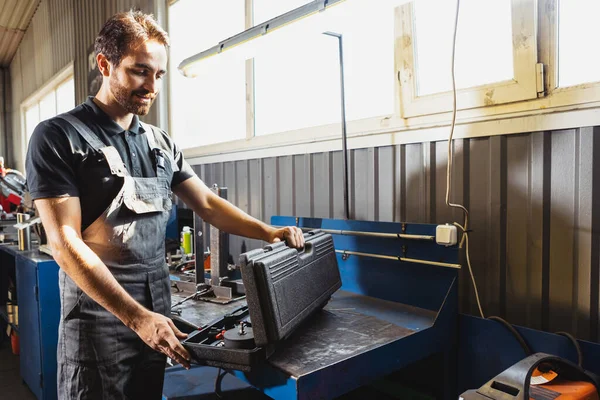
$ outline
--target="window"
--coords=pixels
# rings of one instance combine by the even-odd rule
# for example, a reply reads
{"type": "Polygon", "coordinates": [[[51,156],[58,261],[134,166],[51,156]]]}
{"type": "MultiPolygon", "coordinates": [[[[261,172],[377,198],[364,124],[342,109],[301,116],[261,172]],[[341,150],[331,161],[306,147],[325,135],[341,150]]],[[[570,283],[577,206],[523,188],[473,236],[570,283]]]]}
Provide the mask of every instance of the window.
{"type": "Polygon", "coordinates": [[[308,0],[254,0],[253,3],[254,8],[253,11],[253,25],[257,25],[283,14],[308,3],[308,0]]]}
{"type": "MultiPolygon", "coordinates": [[[[456,68],[457,106],[462,109],[518,101],[537,97],[536,77],[537,50],[535,28],[536,2],[532,0],[461,0],[455,59],[456,68]]],[[[451,57],[456,1],[421,0],[400,7],[400,34],[398,38],[398,64],[400,74],[403,117],[437,113],[451,110],[451,57]]]]}
{"type": "Polygon", "coordinates": [[[35,128],[40,122],[56,116],[56,115],[70,110],[75,107],[75,103],[74,80],[72,76],[55,86],[50,86],[50,88],[44,88],[40,93],[45,93],[42,97],[38,94],[24,102],[24,125],[25,140],[27,144],[35,128]]]}
{"type": "Polygon", "coordinates": [[[598,58],[597,51],[587,46],[588,40],[600,37],[600,27],[597,22],[600,12],[600,0],[560,0],[558,18],[558,87],[566,87],[593,82],[600,82],[600,65],[598,58]]]}
{"type": "MultiPolygon", "coordinates": [[[[461,5],[460,25],[457,32],[456,67],[456,86],[461,89],[492,83],[511,80],[514,76],[513,63],[511,18],[511,5],[510,0],[483,1],[479,0],[462,0],[461,5]],[[495,18],[481,18],[480,15],[494,15],[495,18]],[[477,49],[477,55],[473,56],[472,49],[477,49]]],[[[454,23],[454,17],[456,3],[452,1],[437,2],[434,13],[428,1],[416,1],[414,7],[415,56],[417,95],[420,96],[448,91],[452,90],[451,81],[451,58],[454,23]]]]}
{"type": "Polygon", "coordinates": [[[58,114],[63,113],[72,109],[75,107],[74,100],[75,96],[74,95],[75,91],[74,84],[74,79],[69,79],[57,87],[56,92],[56,113],[58,114]]]}
{"type": "Polygon", "coordinates": [[[180,0],[169,7],[169,30],[171,41],[169,74],[170,92],[169,109],[171,134],[182,149],[246,138],[246,72],[244,60],[221,60],[219,56],[206,63],[207,67],[197,78],[186,78],[176,68],[182,60],[215,45],[220,41],[244,30],[245,26],[245,7],[244,0],[232,0],[225,2],[214,2],[191,0],[180,0]]]}
{"type": "MultiPolygon", "coordinates": [[[[349,139],[356,146],[397,144],[421,140],[421,134],[437,140],[446,138],[445,127],[450,124],[450,112],[453,106],[451,88],[451,60],[456,0],[349,0],[327,4],[324,11],[297,20],[200,62],[198,79],[182,77],[175,69],[181,61],[248,29],[309,3],[309,0],[234,0],[212,4],[195,0],[179,0],[170,7],[169,22],[172,41],[170,103],[171,132],[183,148],[196,148],[188,155],[211,162],[228,152],[228,159],[277,155],[282,148],[285,153],[327,147],[338,149],[331,139],[340,132],[340,71],[337,39],[322,33],[329,30],[343,35],[346,116],[349,139]],[[236,139],[231,145],[198,147],[236,139]]],[[[455,64],[459,126],[456,132],[462,137],[581,126],[581,113],[589,125],[597,125],[595,110],[600,102],[600,67],[593,52],[582,46],[600,34],[595,22],[600,14],[600,0],[461,0],[455,64]],[[569,113],[568,120],[556,117],[558,112],[569,113]]],[[[323,6],[322,2],[310,2],[312,6],[323,6]]]]}
{"type": "Polygon", "coordinates": [[[26,109],[25,114],[25,126],[27,141],[28,142],[32,135],[35,128],[40,122],[39,111],[39,103],[37,103],[26,109]]]}
{"type": "Polygon", "coordinates": [[[39,103],[39,120],[42,121],[46,120],[56,115],[57,115],[56,108],[56,91],[52,91],[42,98],[39,103]]]}
{"type": "MultiPolygon", "coordinates": [[[[257,136],[341,122],[340,75],[338,52],[338,39],[323,34],[324,30],[342,34],[343,39],[346,115],[347,121],[394,114],[394,16],[392,7],[377,6],[371,1],[345,1],[321,13],[307,17],[257,40],[257,54],[254,59],[255,130],[257,136]]],[[[298,0],[254,0],[254,21],[258,24],[306,3],[298,0]]]]}

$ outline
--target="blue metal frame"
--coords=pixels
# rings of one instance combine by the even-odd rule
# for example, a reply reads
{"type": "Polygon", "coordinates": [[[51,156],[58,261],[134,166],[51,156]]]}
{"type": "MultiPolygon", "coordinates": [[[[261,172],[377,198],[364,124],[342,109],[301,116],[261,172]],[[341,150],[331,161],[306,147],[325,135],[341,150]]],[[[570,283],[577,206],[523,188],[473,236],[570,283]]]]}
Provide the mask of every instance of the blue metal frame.
{"type": "Polygon", "coordinates": [[[54,260],[38,261],[39,308],[40,318],[40,327],[42,358],[43,388],[43,399],[51,400],[57,398],[57,353],[58,331],[60,319],[60,299],[58,283],[58,278],[59,266],[54,260]]]}
{"type": "Polygon", "coordinates": [[[41,342],[39,337],[40,327],[39,316],[40,318],[38,303],[36,296],[37,280],[37,264],[16,258],[16,268],[17,288],[19,309],[20,345],[21,349],[20,354],[20,372],[22,378],[39,400],[42,398],[41,373],[42,358],[41,353],[41,342]]]}
{"type": "MultiPolygon", "coordinates": [[[[444,392],[448,398],[456,398],[456,378],[455,373],[457,330],[457,269],[356,256],[344,257],[338,253],[338,262],[342,278],[342,291],[367,296],[364,301],[368,302],[369,297],[404,304],[409,311],[413,307],[414,313],[408,311],[403,316],[383,310],[371,311],[373,316],[400,326],[417,330],[413,334],[303,376],[291,377],[269,364],[250,373],[231,371],[235,376],[249,383],[274,399],[290,399],[333,398],[435,353],[444,353],[445,367],[444,392]],[[422,316],[429,313],[435,316],[428,321],[422,316]]],[[[430,241],[417,241],[394,238],[376,238],[333,234],[335,249],[405,257],[457,264],[459,259],[459,250],[455,247],[444,247],[430,241]]],[[[414,234],[435,236],[435,225],[413,224],[286,217],[272,217],[271,224],[280,226],[293,225],[305,228],[414,234]]]]}
{"type": "Polygon", "coordinates": [[[0,251],[15,258],[19,312],[20,356],[20,368],[21,376],[39,400],[53,400],[57,398],[57,365],[56,354],[60,313],[60,300],[58,282],[58,264],[50,257],[35,251],[20,252],[8,247],[3,247],[0,251]]]}

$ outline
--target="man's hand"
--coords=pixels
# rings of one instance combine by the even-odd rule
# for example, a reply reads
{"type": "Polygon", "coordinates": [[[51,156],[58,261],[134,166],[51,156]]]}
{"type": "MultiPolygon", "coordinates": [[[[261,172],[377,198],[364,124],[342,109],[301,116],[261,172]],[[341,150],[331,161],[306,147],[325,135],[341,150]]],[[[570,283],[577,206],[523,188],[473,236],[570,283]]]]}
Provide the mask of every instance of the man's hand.
{"type": "Polygon", "coordinates": [[[271,236],[269,242],[274,243],[285,240],[290,247],[301,248],[304,246],[304,239],[302,231],[298,227],[292,226],[272,230],[271,236]]]}
{"type": "Polygon", "coordinates": [[[134,321],[132,328],[145,343],[153,349],[166,355],[186,368],[190,369],[190,355],[178,340],[187,338],[187,334],[181,332],[174,324],[172,320],[160,314],[146,310],[142,316],[138,320],[134,321]]]}

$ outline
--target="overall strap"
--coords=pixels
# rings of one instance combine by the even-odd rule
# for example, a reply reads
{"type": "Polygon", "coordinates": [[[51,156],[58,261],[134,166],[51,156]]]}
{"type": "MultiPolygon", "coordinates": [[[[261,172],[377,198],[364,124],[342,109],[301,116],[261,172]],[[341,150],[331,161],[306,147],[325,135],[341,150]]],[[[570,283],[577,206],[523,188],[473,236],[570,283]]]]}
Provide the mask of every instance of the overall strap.
{"type": "Polygon", "coordinates": [[[102,152],[104,155],[110,168],[112,174],[122,177],[129,176],[127,169],[121,157],[116,149],[112,146],[107,146],[93,133],[89,127],[78,118],[68,113],[64,113],[57,116],[71,124],[74,128],[94,150],[102,152]]]}
{"type": "Polygon", "coordinates": [[[140,124],[143,128],[145,132],[144,133],[146,136],[148,143],[149,146],[151,150],[158,149],[155,138],[156,133],[155,132],[154,127],[141,121],[139,121],[140,124]]]}
{"type": "Polygon", "coordinates": [[[99,151],[106,146],[90,129],[89,127],[78,118],[71,114],[67,113],[63,113],[56,116],[66,121],[72,125],[75,129],[94,150],[99,151]]]}

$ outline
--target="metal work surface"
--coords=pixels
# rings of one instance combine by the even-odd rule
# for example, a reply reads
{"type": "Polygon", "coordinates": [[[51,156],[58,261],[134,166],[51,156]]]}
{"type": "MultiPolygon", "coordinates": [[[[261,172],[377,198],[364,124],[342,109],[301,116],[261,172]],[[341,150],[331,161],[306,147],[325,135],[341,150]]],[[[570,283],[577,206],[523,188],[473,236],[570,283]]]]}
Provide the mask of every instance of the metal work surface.
{"type": "MultiPolygon", "coordinates": [[[[421,330],[431,327],[434,323],[437,313],[398,303],[378,299],[339,290],[324,309],[312,317],[281,345],[268,362],[293,377],[300,377],[348,358],[403,338],[421,330]]],[[[195,300],[190,300],[175,308],[181,310],[181,318],[197,326],[202,326],[246,304],[245,300],[223,305],[195,300]]],[[[186,298],[187,292],[172,293],[172,303],[186,298]]]]}
{"type": "Polygon", "coordinates": [[[249,383],[274,399],[332,399],[435,353],[444,353],[444,383],[438,383],[444,387],[445,399],[455,398],[454,375],[456,361],[452,355],[452,345],[455,341],[456,323],[456,286],[452,283],[447,296],[438,313],[401,304],[341,291],[336,294],[322,312],[310,319],[282,344],[265,365],[249,373],[231,371],[235,376],[249,383]]]}
{"type": "Polygon", "coordinates": [[[338,311],[355,312],[374,317],[412,330],[417,331],[431,327],[434,323],[437,313],[432,311],[396,302],[383,300],[367,296],[361,295],[349,291],[339,290],[333,297],[333,301],[324,309],[334,312],[338,311]]]}
{"type": "MultiPolygon", "coordinates": [[[[271,365],[280,369],[292,377],[297,378],[327,367],[349,358],[403,338],[413,334],[415,330],[402,326],[402,322],[409,322],[407,311],[404,305],[353,294],[346,292],[342,292],[333,297],[323,311],[306,321],[291,337],[284,341],[282,345],[268,361],[271,365]],[[385,315],[387,320],[379,319],[380,315],[385,315]],[[395,318],[394,310],[399,318],[395,318]]],[[[422,323],[427,319],[431,327],[436,314],[423,310],[419,315],[422,323]]],[[[423,323],[422,328],[427,327],[423,323]]]]}

